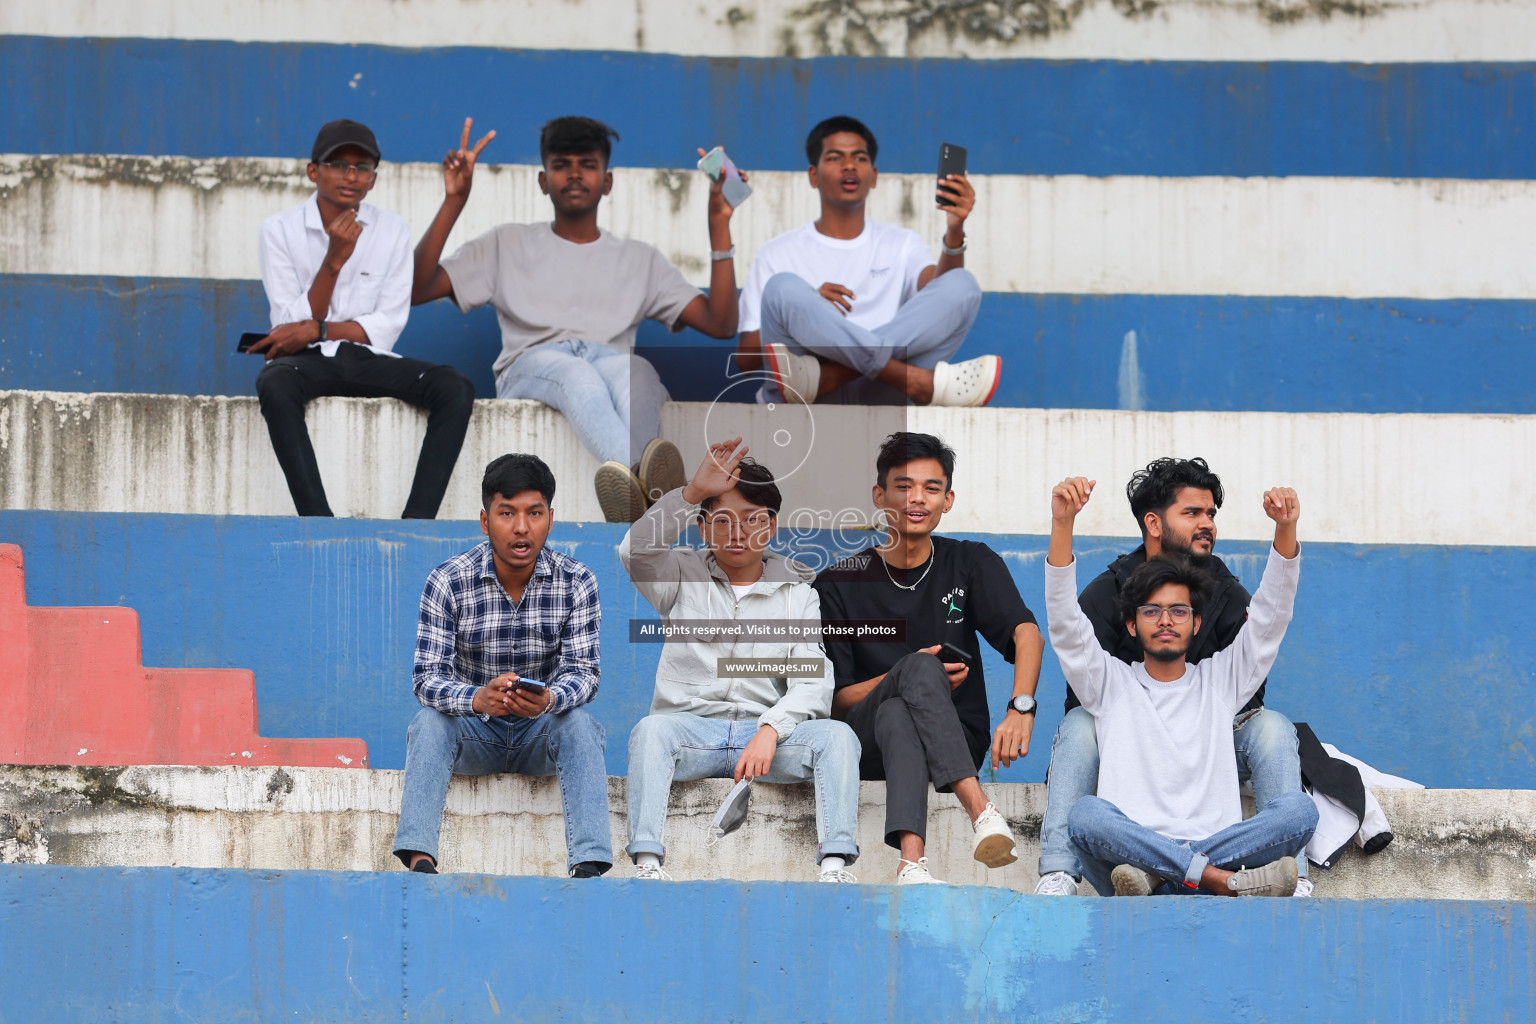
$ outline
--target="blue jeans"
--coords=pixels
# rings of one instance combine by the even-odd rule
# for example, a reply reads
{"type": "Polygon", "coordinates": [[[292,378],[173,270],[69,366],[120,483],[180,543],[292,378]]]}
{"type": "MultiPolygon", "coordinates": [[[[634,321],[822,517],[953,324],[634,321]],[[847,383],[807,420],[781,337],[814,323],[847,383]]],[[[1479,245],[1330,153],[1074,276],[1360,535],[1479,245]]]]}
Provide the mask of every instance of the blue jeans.
{"type": "Polygon", "coordinates": [[[449,716],[428,707],[418,712],[409,727],[401,811],[393,848],[397,856],[407,851],[425,852],[436,860],[443,811],[451,774],[483,775],[507,772],[542,777],[558,777],[570,867],[586,861],[612,865],[603,728],[583,706],[560,713],[531,718],[505,717],[483,721],[477,716],[449,716]]]}
{"type": "Polygon", "coordinates": [[[583,445],[599,459],[631,466],[639,460],[646,444],[661,435],[661,407],[670,397],[653,366],[644,358],[585,341],[571,340],[541,344],[521,354],[497,379],[497,398],[537,400],[564,413],[583,445]]]}
{"type": "MultiPolygon", "coordinates": [[[[1042,821],[1039,875],[1061,870],[1080,880],[1083,872],[1068,840],[1068,814],[1079,799],[1096,792],[1099,762],[1094,716],[1077,706],[1065,715],[1054,737],[1048,774],[1047,806],[1042,821]]],[[[1234,744],[1240,781],[1246,778],[1253,788],[1256,808],[1261,811],[1278,796],[1301,791],[1300,764],[1295,728],[1285,716],[1268,708],[1234,717],[1234,744]]],[[[1308,875],[1305,857],[1297,860],[1300,877],[1308,875]]]]}
{"type": "Polygon", "coordinates": [[[1096,796],[1085,796],[1072,805],[1067,826],[1071,845],[1089,881],[1102,896],[1113,896],[1111,876],[1114,867],[1125,862],[1168,880],[1155,891],[1159,894],[1193,893],[1207,864],[1228,870],[1265,865],[1285,856],[1294,856],[1304,849],[1319,820],[1314,802],[1301,792],[1278,795],[1253,817],[1230,826],[1201,841],[1180,841],[1169,838],[1128,818],[1115,804],[1096,796]]]}
{"type": "Polygon", "coordinates": [[[933,369],[937,362],[950,359],[962,344],[977,315],[983,294],[972,273],[961,267],[937,277],[899,308],[892,321],[871,330],[854,324],[816,291],[818,287],[789,272],[774,275],[766,284],[762,298],[761,344],[785,344],[792,352],[813,354],[857,370],[863,378],[846,384],[818,400],[818,404],[909,404],[906,395],[874,378],[894,358],[924,369],[933,369]]]}
{"type": "MultiPolygon", "coordinates": [[[[642,717],[631,732],[629,749],[628,816],[631,841],[626,851],[632,858],[644,852],[665,858],[663,835],[671,782],[731,777],[744,748],[759,728],[757,721],[714,719],[683,713],[642,717]]],[[[758,781],[778,784],[815,781],[818,864],[825,855],[841,856],[851,863],[859,855],[856,839],[858,810],[860,745],[852,730],[842,722],[820,719],[799,723],[778,747],[768,773],[758,781]]]]}

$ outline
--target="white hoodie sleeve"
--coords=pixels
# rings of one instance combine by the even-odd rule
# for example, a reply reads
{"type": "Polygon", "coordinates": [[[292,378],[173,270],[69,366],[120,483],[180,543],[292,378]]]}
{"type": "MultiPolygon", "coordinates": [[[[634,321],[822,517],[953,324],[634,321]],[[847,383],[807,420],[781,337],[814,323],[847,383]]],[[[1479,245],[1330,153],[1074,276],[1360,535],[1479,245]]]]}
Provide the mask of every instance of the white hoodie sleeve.
{"type": "Polygon", "coordinates": [[[698,560],[698,553],[690,549],[679,549],[675,546],[700,506],[684,501],[682,487],[661,496],[641,518],[631,525],[619,547],[619,556],[633,583],[645,598],[663,615],[667,615],[677,601],[687,562],[698,560]]]}
{"type": "MultiPolygon", "coordinates": [[[[759,724],[772,726],[778,734],[780,742],[788,738],[800,722],[829,717],[834,687],[831,663],[820,642],[811,641],[787,645],[786,658],[821,658],[823,671],[819,677],[788,678],[786,692],[774,706],[760,716],[759,724]]],[[[820,596],[808,583],[791,584],[795,594],[793,618],[801,622],[820,622],[820,596]]]]}
{"type": "Polygon", "coordinates": [[[1076,558],[1069,566],[1061,567],[1045,564],[1045,599],[1050,643],[1058,658],[1066,681],[1087,711],[1096,715],[1103,704],[1112,664],[1119,664],[1098,642],[1091,623],[1079,605],[1076,581],[1076,558]]]}
{"type": "Polygon", "coordinates": [[[1244,705],[1264,682],[1278,655],[1281,642],[1292,618],[1299,577],[1299,555],[1287,560],[1271,546],[1261,582],[1248,607],[1248,618],[1230,646],[1206,659],[1213,677],[1223,689],[1223,695],[1231,699],[1234,711],[1244,705]]]}

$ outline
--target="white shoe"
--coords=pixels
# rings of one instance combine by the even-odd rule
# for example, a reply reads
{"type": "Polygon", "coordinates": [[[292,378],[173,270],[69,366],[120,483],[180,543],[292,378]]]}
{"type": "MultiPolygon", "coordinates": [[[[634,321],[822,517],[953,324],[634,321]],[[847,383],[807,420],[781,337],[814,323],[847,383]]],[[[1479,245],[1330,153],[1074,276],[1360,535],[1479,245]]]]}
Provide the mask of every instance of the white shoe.
{"type": "Polygon", "coordinates": [[[921,857],[915,862],[903,859],[899,862],[903,865],[899,871],[896,882],[897,886],[920,884],[944,884],[941,880],[934,878],[928,870],[928,861],[927,857],[921,857]]]}
{"type": "Polygon", "coordinates": [[[993,804],[989,802],[973,824],[974,833],[973,858],[991,868],[1006,866],[1017,860],[1016,842],[1007,822],[993,804]]]}
{"type": "Polygon", "coordinates": [[[977,407],[986,405],[993,396],[1000,381],[1001,359],[995,355],[987,355],[957,363],[937,362],[933,372],[933,395],[930,406],[977,407]]]}
{"type": "Polygon", "coordinates": [[[1073,879],[1071,875],[1063,871],[1053,871],[1041,877],[1034,891],[1034,895],[1053,896],[1076,896],[1079,891],[1077,881],[1073,879]]]}
{"type": "Polygon", "coordinates": [[[638,880],[649,880],[672,881],[672,877],[659,865],[649,864],[637,864],[634,877],[638,880]]]}
{"type": "Polygon", "coordinates": [[[1313,884],[1309,878],[1298,878],[1292,897],[1311,897],[1313,894],[1313,884]]]}
{"type": "Polygon", "coordinates": [[[833,883],[857,883],[857,878],[845,869],[837,868],[820,871],[818,882],[833,883]]]}
{"type": "Polygon", "coordinates": [[[813,355],[791,353],[786,345],[774,343],[764,346],[763,350],[766,364],[786,402],[812,405],[817,399],[821,374],[820,361],[813,355]]]}

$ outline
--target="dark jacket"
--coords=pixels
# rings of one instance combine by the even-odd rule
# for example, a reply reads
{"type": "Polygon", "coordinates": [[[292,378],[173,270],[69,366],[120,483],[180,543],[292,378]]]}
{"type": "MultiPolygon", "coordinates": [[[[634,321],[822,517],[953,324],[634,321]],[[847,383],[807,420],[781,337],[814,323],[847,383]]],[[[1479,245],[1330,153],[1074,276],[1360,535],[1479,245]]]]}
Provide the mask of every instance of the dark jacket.
{"type": "MultiPolygon", "coordinates": [[[[1143,545],[1113,562],[1082,591],[1079,598],[1080,607],[1093,625],[1097,639],[1105,650],[1126,663],[1143,661],[1143,653],[1137,640],[1127,629],[1118,609],[1118,599],[1123,582],[1148,559],[1143,545]]],[[[1202,613],[1200,630],[1193,639],[1186,656],[1189,663],[1196,663],[1230,646],[1246,620],[1250,594],[1219,558],[1212,555],[1205,566],[1215,583],[1215,590],[1202,613]]],[[[1262,708],[1266,682],[1239,713],[1262,708]]],[[[1081,703],[1068,685],[1066,711],[1081,703]]]]}

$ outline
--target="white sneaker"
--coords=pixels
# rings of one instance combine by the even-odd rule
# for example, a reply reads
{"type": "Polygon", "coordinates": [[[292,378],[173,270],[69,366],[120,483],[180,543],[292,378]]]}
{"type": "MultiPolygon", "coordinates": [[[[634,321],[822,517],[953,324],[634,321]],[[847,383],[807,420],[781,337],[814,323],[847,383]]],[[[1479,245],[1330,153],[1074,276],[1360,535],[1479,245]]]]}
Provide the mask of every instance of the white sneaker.
{"type": "Polygon", "coordinates": [[[1000,381],[1001,359],[995,355],[987,355],[957,363],[938,362],[934,369],[932,406],[977,407],[986,405],[994,395],[1000,381]]]}
{"type": "Polygon", "coordinates": [[[845,869],[837,868],[820,871],[818,882],[833,883],[857,883],[857,878],[845,869]]]}
{"type": "Polygon", "coordinates": [[[1073,879],[1071,875],[1063,871],[1053,871],[1041,877],[1034,891],[1034,895],[1053,896],[1076,896],[1079,891],[1077,881],[1073,879]]]}
{"type": "Polygon", "coordinates": [[[672,877],[659,865],[647,864],[638,864],[636,868],[634,878],[638,880],[650,880],[673,881],[672,877]]]}
{"type": "Polygon", "coordinates": [[[811,405],[817,400],[821,374],[820,361],[813,355],[792,353],[785,344],[773,343],[763,347],[766,365],[787,402],[811,405]]]}
{"type": "Polygon", "coordinates": [[[1313,885],[1310,878],[1298,878],[1292,897],[1311,897],[1313,894],[1313,885]]]}
{"type": "Polygon", "coordinates": [[[1016,841],[1006,821],[994,805],[989,802],[973,824],[974,833],[973,858],[991,868],[1006,866],[1017,860],[1016,841]]]}
{"type": "Polygon", "coordinates": [[[928,870],[928,860],[925,856],[914,862],[903,859],[899,862],[903,865],[898,874],[896,882],[897,886],[920,884],[944,884],[941,880],[934,878],[928,870]]]}

